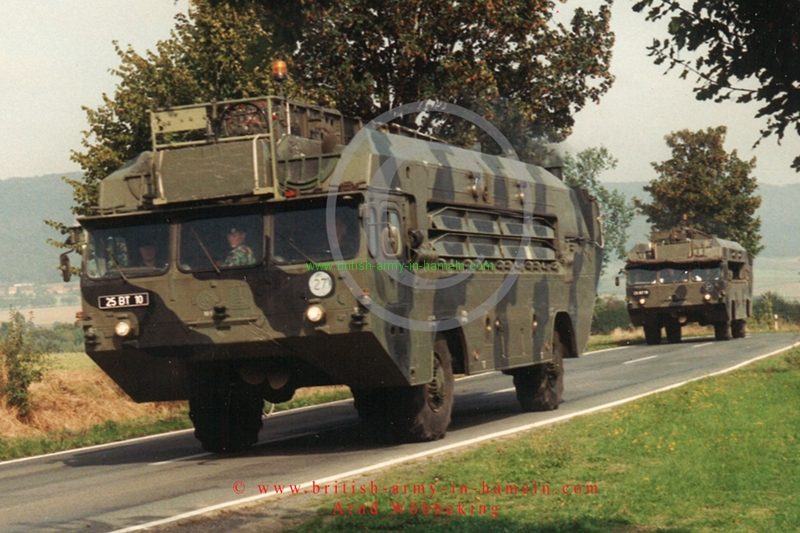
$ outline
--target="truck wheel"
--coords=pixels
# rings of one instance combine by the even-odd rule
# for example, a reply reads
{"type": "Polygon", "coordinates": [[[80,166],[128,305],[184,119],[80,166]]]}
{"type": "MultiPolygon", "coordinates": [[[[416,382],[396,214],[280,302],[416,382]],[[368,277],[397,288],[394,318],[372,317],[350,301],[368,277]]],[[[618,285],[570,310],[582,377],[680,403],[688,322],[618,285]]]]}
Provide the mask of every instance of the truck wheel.
{"type": "Polygon", "coordinates": [[[726,320],[714,324],[715,338],[717,341],[724,340],[729,340],[731,337],[731,322],[726,320]]]}
{"type": "Polygon", "coordinates": [[[666,324],[666,336],[669,343],[680,343],[682,338],[682,329],[680,323],[677,321],[671,321],[666,324]]]}
{"type": "Polygon", "coordinates": [[[354,406],[362,420],[369,423],[380,422],[385,419],[387,402],[386,393],[386,389],[350,389],[354,399],[354,406]]]}
{"type": "Polygon", "coordinates": [[[731,323],[731,332],[733,338],[746,338],[746,320],[736,320],[731,323]]]}
{"type": "Polygon", "coordinates": [[[563,384],[564,370],[563,366],[564,346],[558,332],[554,332],[553,339],[553,361],[543,365],[538,365],[521,369],[514,374],[514,382],[517,398],[523,411],[527,412],[536,411],[545,411],[557,409],[563,399],[563,384]]]}
{"type": "Polygon", "coordinates": [[[239,451],[247,448],[258,440],[258,433],[262,426],[263,401],[255,388],[247,384],[232,372],[228,366],[223,364],[205,367],[198,367],[191,370],[190,381],[189,415],[195,427],[195,436],[206,451],[217,453],[239,451]]]}
{"type": "MultiPolygon", "coordinates": [[[[434,342],[434,358],[433,379],[429,383],[419,386],[384,389],[385,399],[384,405],[387,423],[391,426],[391,431],[398,440],[414,442],[436,440],[442,438],[450,424],[454,397],[454,379],[451,355],[445,338],[441,337],[434,342]]],[[[361,407],[362,403],[359,399],[360,415],[363,410],[367,416],[371,416],[374,411],[361,407]]]]}
{"type": "Polygon", "coordinates": [[[656,323],[657,324],[645,324],[644,327],[645,338],[648,345],[657,345],[661,343],[661,329],[660,325],[656,323]]]}

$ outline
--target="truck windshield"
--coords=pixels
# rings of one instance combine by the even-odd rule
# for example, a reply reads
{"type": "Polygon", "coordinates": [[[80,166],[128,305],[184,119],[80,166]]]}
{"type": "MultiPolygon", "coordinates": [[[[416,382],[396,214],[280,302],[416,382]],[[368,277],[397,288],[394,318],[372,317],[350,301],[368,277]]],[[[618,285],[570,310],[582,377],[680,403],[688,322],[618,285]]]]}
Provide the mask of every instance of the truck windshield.
{"type": "MultiPolygon", "coordinates": [[[[279,211],[274,214],[274,243],[273,258],[278,263],[323,262],[333,261],[332,247],[329,241],[326,226],[326,207],[315,207],[306,209],[289,211],[279,211]]],[[[361,232],[359,225],[358,210],[356,205],[339,205],[336,209],[336,230],[342,257],[348,259],[354,257],[360,248],[361,232]]]]}
{"type": "Polygon", "coordinates": [[[178,258],[178,265],[181,270],[189,272],[248,267],[254,266],[263,260],[263,217],[260,213],[247,215],[206,218],[186,221],[180,224],[180,242],[178,258]]]}
{"type": "Polygon", "coordinates": [[[156,224],[138,225],[101,229],[90,229],[85,268],[88,277],[95,279],[150,276],[161,274],[167,270],[169,263],[169,225],[165,223],[156,224]]]}
{"type": "Polygon", "coordinates": [[[689,281],[689,268],[679,267],[660,268],[658,275],[659,283],[665,284],[676,283],[684,283],[689,281]]]}
{"type": "Polygon", "coordinates": [[[721,279],[721,270],[719,266],[715,266],[711,267],[696,267],[692,269],[692,281],[717,281],[721,279]]]}
{"type": "Polygon", "coordinates": [[[631,285],[647,285],[656,283],[657,275],[656,277],[657,271],[650,269],[634,268],[628,270],[628,280],[631,285]]]}

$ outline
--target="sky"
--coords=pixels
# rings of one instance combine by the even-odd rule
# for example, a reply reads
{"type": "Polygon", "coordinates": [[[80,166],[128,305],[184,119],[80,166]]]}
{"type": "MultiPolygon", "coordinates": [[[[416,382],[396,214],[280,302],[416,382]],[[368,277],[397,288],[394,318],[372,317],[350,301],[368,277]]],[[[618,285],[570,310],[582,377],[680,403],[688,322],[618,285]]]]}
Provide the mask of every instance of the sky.
{"type": "MultiPolygon", "coordinates": [[[[96,108],[102,103],[102,94],[113,95],[117,79],[108,71],[120,65],[112,41],[143,54],[155,48],[157,41],[168,38],[176,13],[187,11],[187,0],[4,0],[0,28],[0,162],[0,179],[72,172],[81,169],[69,159],[71,150],[81,151],[82,132],[87,126],[83,107],[96,108]]],[[[763,140],[759,148],[752,148],[766,122],[754,119],[758,104],[698,102],[692,93],[693,79],[680,80],[677,71],[664,75],[665,67],[654,65],[645,48],[662,29],[665,23],[651,23],[631,10],[632,0],[616,0],[612,13],[612,29],[617,35],[611,69],[617,80],[599,104],[590,103],[575,116],[574,134],[564,143],[563,150],[574,153],[589,147],[605,146],[618,160],[618,167],[601,176],[603,182],[648,181],[657,177],[650,164],[671,157],[663,137],[680,129],[698,130],[723,125],[729,127],[725,147],[729,151],[736,149],[741,159],[757,157],[756,178],[763,183],[778,185],[800,182],[800,175],[789,168],[794,157],[800,154],[800,138],[789,133],[780,146],[774,137],[763,140]]],[[[578,5],[595,10],[599,0],[571,0],[555,5],[564,11],[578,5]]]]}

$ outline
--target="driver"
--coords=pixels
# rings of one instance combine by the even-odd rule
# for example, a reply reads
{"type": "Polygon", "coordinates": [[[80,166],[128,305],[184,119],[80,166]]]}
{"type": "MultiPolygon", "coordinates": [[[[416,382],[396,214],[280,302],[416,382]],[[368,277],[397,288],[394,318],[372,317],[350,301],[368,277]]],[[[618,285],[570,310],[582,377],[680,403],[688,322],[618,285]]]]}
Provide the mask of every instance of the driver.
{"type": "Polygon", "coordinates": [[[234,226],[230,226],[226,232],[226,238],[231,249],[222,263],[221,266],[225,267],[251,265],[256,262],[255,257],[250,247],[245,244],[246,238],[246,231],[239,227],[234,226]]]}

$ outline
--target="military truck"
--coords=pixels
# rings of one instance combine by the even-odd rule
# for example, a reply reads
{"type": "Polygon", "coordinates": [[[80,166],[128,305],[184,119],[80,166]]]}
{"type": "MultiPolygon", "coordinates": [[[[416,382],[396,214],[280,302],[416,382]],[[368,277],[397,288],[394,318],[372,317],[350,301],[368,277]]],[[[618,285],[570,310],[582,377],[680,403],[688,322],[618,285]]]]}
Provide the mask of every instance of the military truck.
{"type": "MultiPolygon", "coordinates": [[[[455,375],[500,371],[512,376],[523,410],[555,409],[562,400],[563,358],[580,356],[587,342],[602,255],[602,237],[597,203],[583,190],[573,190],[547,170],[514,159],[451,146],[387,123],[375,128],[327,109],[274,96],[170,108],[151,112],[152,147],[101,181],[98,204],[92,216],[83,217],[72,239],[82,251],[82,325],[87,354],[137,402],[188,399],[196,436],[207,451],[220,452],[244,449],[258,440],[264,402],[287,402],[299,387],[345,384],[351,389],[359,416],[401,440],[432,440],[444,436],[451,419],[455,375]]],[[[69,273],[68,256],[61,267],[69,273]]]]}
{"type": "Polygon", "coordinates": [[[638,244],[629,252],[624,269],[626,280],[626,301],[632,325],[643,327],[647,343],[652,345],[661,343],[663,327],[669,343],[679,343],[682,337],[682,327],[687,324],[713,325],[717,341],[746,337],[746,319],[751,316],[753,269],[753,259],[740,244],[689,228],[675,228],[668,231],[654,231],[650,242],[638,244]]]}

